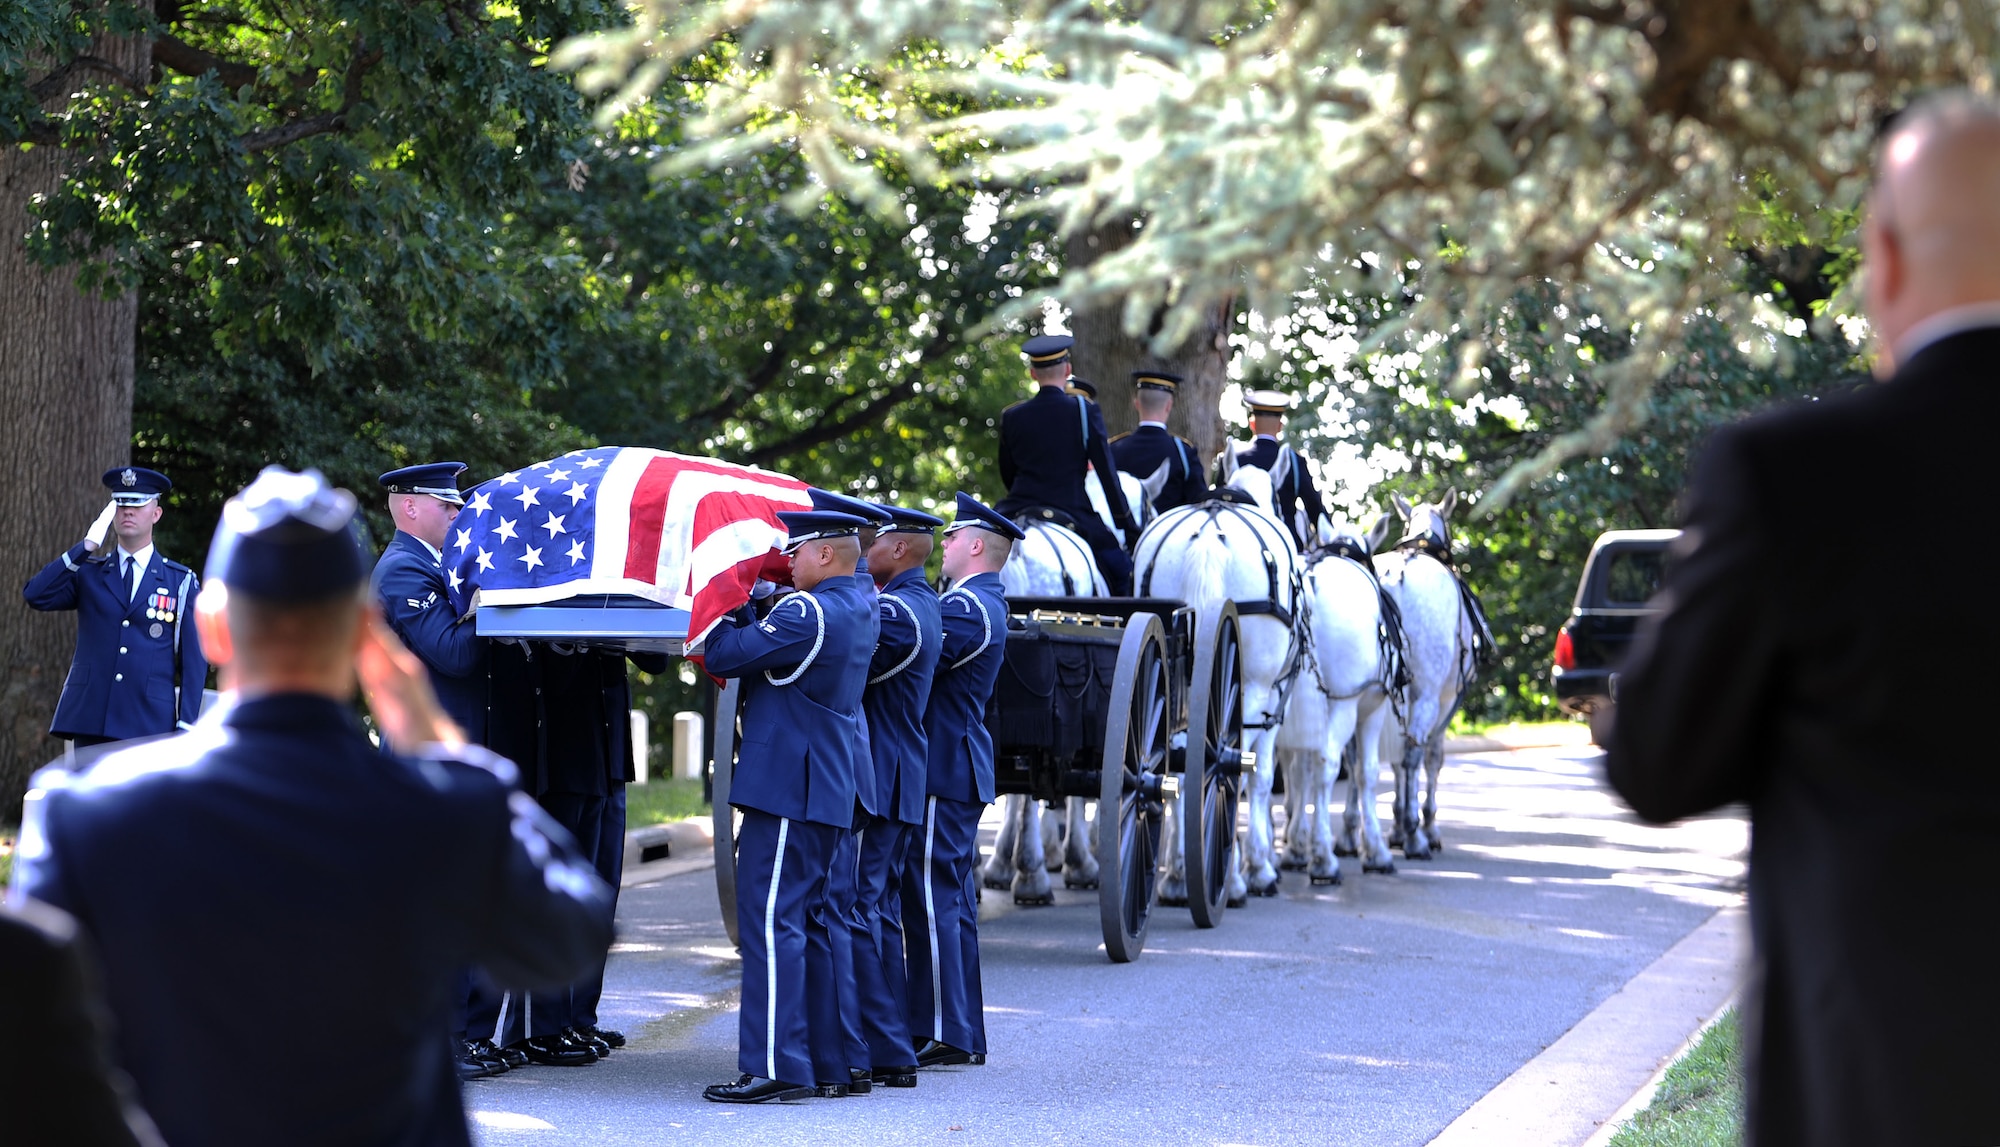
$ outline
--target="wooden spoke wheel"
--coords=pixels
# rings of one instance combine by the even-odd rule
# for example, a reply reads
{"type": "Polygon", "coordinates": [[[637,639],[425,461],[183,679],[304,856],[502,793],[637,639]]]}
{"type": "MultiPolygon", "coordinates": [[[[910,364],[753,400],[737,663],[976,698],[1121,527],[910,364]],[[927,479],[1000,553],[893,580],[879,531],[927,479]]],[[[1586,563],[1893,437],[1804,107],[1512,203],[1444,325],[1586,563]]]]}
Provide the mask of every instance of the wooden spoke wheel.
{"type": "Polygon", "coordinates": [[[1130,962],[1142,952],[1151,912],[1156,900],[1165,814],[1163,787],[1168,765],[1170,691],[1163,627],[1157,615],[1136,612],[1126,621],[1111,689],[1102,762],[1096,849],[1100,870],[1100,911],[1106,948],[1112,962],[1130,962]]]}
{"type": "Polygon", "coordinates": [[[736,837],[735,812],[729,802],[738,737],[738,712],[742,686],[738,679],[730,678],[715,692],[715,709],[709,725],[714,766],[712,789],[714,868],[722,919],[731,943],[740,947],[736,901],[736,837]]]}
{"type": "Polygon", "coordinates": [[[1187,750],[1181,788],[1180,816],[1189,907],[1197,927],[1212,928],[1220,922],[1226,906],[1226,887],[1234,857],[1244,746],[1240,660],[1240,630],[1234,601],[1197,620],[1188,706],[1187,750]]]}

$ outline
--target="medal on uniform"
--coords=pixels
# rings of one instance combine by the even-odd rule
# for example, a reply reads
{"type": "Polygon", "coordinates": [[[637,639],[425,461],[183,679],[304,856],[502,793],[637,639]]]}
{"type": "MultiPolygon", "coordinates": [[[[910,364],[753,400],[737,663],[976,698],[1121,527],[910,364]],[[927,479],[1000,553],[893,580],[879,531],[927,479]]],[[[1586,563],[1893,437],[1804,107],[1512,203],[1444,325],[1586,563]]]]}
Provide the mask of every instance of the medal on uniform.
{"type": "Polygon", "coordinates": [[[156,621],[150,626],[149,635],[154,638],[162,637],[163,627],[160,622],[156,621]]]}

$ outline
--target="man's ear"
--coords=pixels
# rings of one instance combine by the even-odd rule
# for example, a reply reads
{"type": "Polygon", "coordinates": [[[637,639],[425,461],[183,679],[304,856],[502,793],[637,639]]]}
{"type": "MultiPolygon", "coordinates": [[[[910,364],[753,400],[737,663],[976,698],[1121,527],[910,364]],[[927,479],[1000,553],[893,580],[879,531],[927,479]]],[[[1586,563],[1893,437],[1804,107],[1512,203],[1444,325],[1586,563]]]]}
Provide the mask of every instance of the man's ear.
{"type": "Polygon", "coordinates": [[[218,667],[227,666],[233,659],[233,640],[228,628],[226,614],[228,593],[226,587],[218,582],[211,582],[200,589],[195,602],[194,619],[203,652],[208,662],[218,667]]]}

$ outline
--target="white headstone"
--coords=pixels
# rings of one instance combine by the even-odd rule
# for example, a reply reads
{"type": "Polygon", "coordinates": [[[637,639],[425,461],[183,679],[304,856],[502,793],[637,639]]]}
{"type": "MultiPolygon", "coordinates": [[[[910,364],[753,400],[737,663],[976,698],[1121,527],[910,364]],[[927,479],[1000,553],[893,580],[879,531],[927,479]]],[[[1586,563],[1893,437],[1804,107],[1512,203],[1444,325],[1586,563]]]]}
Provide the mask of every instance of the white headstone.
{"type": "Polygon", "coordinates": [[[675,714],[673,737],[673,776],[680,779],[700,779],[706,764],[703,715],[698,712],[684,711],[675,714]]]}
{"type": "Polygon", "coordinates": [[[650,728],[648,715],[639,709],[629,710],[630,738],[636,783],[646,783],[649,778],[650,740],[650,728]]]}

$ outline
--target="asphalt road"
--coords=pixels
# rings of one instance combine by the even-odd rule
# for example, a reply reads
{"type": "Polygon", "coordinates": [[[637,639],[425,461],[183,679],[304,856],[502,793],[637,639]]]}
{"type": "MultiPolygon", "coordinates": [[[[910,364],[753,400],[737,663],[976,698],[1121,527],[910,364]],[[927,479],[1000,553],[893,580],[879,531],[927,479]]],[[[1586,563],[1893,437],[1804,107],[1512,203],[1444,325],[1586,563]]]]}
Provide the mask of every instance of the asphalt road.
{"type": "Polygon", "coordinates": [[[1018,909],[989,891],[980,929],[991,1056],[987,1067],[927,1070],[918,1089],[750,1108],[705,1103],[701,1086],[734,1078],[738,961],[720,924],[711,871],[694,872],[624,891],[602,1022],[625,1031],[632,1043],[602,1063],[579,1069],[531,1068],[466,1086],[477,1138],[484,1146],[593,1144],[1257,1144],[1305,1142],[1421,1145],[1722,906],[1739,901],[1747,827],[1739,817],[1715,817],[1662,829],[1640,825],[1599,787],[1596,754],[1579,747],[1451,758],[1439,802],[1445,851],[1431,863],[1399,861],[1399,874],[1363,878],[1350,858],[1342,886],[1317,888],[1288,872],[1282,896],[1230,911],[1217,930],[1197,930],[1184,910],[1158,910],[1143,957],[1120,967],[1104,959],[1094,894],[1060,892],[1054,908],[1018,909]]]}

